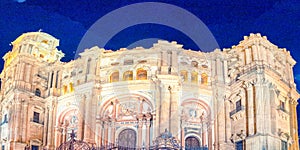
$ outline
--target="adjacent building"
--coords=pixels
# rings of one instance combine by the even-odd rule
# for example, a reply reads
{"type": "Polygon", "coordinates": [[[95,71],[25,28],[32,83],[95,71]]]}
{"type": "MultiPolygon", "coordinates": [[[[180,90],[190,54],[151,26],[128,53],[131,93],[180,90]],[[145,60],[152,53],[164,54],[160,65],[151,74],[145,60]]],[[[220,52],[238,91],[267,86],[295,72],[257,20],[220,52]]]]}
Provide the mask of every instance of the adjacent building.
{"type": "Polygon", "coordinates": [[[251,34],[247,36],[237,45],[223,50],[217,49],[211,52],[206,52],[187,50],[175,42],[160,41],[147,49],[140,47],[129,50],[124,48],[114,51],[96,47],[84,50],[77,59],[67,62],[60,62],[65,53],[57,49],[60,41],[47,33],[39,32],[22,33],[22,35],[12,42],[12,49],[3,58],[5,62],[1,75],[0,139],[3,150],[23,150],[26,146],[33,150],[53,150],[70,139],[70,134],[74,132],[76,138],[96,147],[106,147],[110,145],[118,145],[120,149],[135,149],[148,148],[157,144],[157,139],[161,134],[173,136],[185,150],[202,148],[226,150],[232,149],[263,150],[298,150],[298,131],[296,107],[299,96],[297,92],[292,69],[296,62],[285,48],[279,48],[259,34],[251,34]]]}

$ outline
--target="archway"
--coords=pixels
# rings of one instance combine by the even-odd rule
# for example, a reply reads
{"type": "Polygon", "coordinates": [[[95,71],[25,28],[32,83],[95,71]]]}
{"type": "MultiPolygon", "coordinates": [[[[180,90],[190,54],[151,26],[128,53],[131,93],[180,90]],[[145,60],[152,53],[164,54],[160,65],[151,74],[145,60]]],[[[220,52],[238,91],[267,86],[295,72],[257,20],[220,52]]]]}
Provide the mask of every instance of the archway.
{"type": "Polygon", "coordinates": [[[200,150],[201,149],[199,140],[195,137],[193,136],[189,136],[191,137],[187,137],[185,140],[185,150],[200,150]]]}
{"type": "Polygon", "coordinates": [[[136,143],[136,132],[134,130],[130,129],[123,129],[125,130],[121,131],[118,137],[118,150],[131,150],[135,149],[136,143]]]}

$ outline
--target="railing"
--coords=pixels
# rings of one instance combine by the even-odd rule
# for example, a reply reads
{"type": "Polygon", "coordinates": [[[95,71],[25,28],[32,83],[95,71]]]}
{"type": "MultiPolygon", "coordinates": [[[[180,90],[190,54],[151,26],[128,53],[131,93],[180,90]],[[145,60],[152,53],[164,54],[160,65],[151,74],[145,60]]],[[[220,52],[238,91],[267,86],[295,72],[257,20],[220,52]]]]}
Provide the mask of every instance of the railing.
{"type": "Polygon", "coordinates": [[[278,110],[283,111],[285,113],[289,114],[289,113],[284,107],[280,106],[278,106],[278,110]]]}
{"type": "Polygon", "coordinates": [[[44,121],[43,123],[42,121],[31,118],[30,121],[31,122],[33,122],[39,124],[44,125],[44,121]]]}
{"type": "Polygon", "coordinates": [[[240,111],[245,110],[245,107],[244,106],[240,106],[238,107],[234,110],[230,112],[230,116],[231,116],[240,111]]]}

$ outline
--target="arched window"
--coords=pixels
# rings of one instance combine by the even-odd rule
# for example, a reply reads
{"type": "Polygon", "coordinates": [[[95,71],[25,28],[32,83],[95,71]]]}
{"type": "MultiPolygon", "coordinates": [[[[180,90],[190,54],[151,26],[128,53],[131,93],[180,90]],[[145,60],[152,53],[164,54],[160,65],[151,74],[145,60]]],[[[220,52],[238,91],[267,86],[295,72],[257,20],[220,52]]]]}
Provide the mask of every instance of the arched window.
{"type": "Polygon", "coordinates": [[[74,92],[74,88],[73,83],[69,83],[70,91],[70,92],[74,92]]]}
{"type": "Polygon", "coordinates": [[[67,85],[63,85],[63,94],[66,94],[68,92],[67,85]]]}
{"type": "Polygon", "coordinates": [[[191,74],[191,81],[194,83],[198,83],[198,73],[195,71],[194,70],[191,74]]]}
{"type": "Polygon", "coordinates": [[[125,73],[124,71],[123,78],[124,81],[133,80],[133,72],[131,71],[126,71],[125,73]]]}
{"type": "Polygon", "coordinates": [[[184,82],[186,82],[188,79],[188,72],[184,70],[180,72],[180,76],[182,77],[184,82]]]}
{"type": "Polygon", "coordinates": [[[118,82],[119,80],[119,72],[117,71],[115,72],[113,72],[110,77],[110,82],[118,82]]]}
{"type": "Polygon", "coordinates": [[[202,73],[201,76],[201,84],[207,85],[208,81],[208,77],[206,73],[202,73]]]}
{"type": "Polygon", "coordinates": [[[136,79],[139,80],[147,80],[147,71],[141,68],[137,70],[137,74],[136,79]]]}
{"type": "Polygon", "coordinates": [[[37,88],[35,91],[35,95],[41,97],[41,93],[40,89],[37,88]]]}

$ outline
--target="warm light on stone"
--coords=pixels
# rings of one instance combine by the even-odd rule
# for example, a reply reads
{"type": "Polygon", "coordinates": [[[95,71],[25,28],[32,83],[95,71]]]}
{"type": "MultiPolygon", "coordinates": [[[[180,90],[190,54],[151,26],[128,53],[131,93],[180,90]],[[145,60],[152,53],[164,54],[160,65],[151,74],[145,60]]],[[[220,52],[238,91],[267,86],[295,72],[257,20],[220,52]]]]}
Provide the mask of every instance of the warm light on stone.
{"type": "Polygon", "coordinates": [[[79,58],[69,62],[59,61],[64,55],[62,51],[58,50],[59,40],[44,32],[30,32],[22,35],[12,42],[12,50],[3,57],[5,64],[1,74],[1,109],[0,118],[1,122],[0,139],[2,146],[5,150],[22,150],[29,147],[37,147],[41,149],[53,150],[73,139],[98,147],[106,148],[115,146],[119,148],[146,148],[164,145],[173,146],[189,149],[202,148],[226,150],[235,149],[259,150],[263,149],[280,150],[287,148],[291,150],[299,150],[298,139],[298,129],[296,108],[299,97],[294,81],[293,68],[296,62],[291,56],[288,50],[280,48],[268,41],[266,37],[259,34],[251,34],[247,36],[238,45],[222,50],[217,49],[208,53],[186,50],[178,42],[159,41],[147,50],[141,47],[129,50],[123,48],[117,51],[106,50],[96,47],[88,49],[81,53],[79,58]]]}

